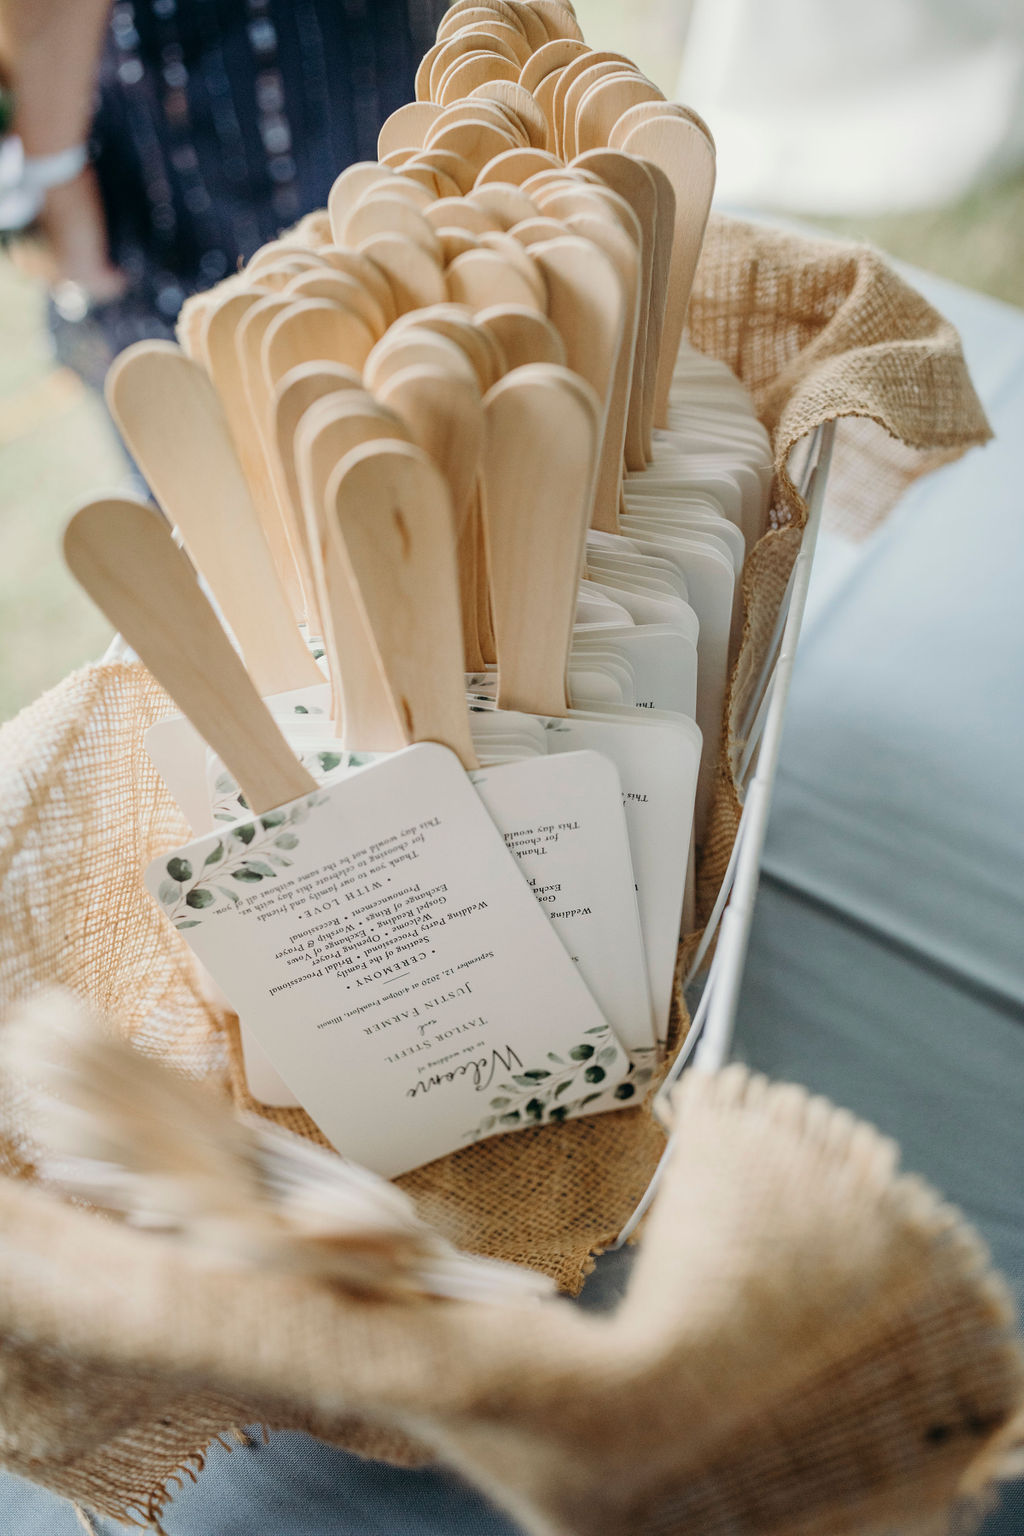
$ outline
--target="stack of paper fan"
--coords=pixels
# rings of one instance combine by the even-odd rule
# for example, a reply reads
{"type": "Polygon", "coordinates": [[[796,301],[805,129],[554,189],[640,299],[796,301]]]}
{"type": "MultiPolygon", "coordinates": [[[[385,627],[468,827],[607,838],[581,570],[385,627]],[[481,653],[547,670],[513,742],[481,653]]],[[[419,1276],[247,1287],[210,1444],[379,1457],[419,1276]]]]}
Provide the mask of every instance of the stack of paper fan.
{"type": "Polygon", "coordinates": [[[242,1019],[251,1092],[264,1103],[302,1105],[337,1149],[390,1177],[486,1136],[636,1104],[649,1088],[666,1041],[680,931],[693,926],[692,878],[717,764],[728,670],[739,641],[743,554],[766,528],[771,452],[748,396],[728,371],[681,340],[714,181],[714,148],[706,128],[620,56],[589,50],[567,5],[495,3],[451,8],[417,74],[417,97],[381,129],[380,160],[344,170],[322,211],[256,253],[240,273],[185,305],[180,346],[142,342],[117,359],[107,383],[111,409],[164,514],[128,500],[95,502],[74,515],[64,543],[71,567],[183,711],[153,727],[146,745],[196,835],[150,868],[148,887],[242,1019]]]}

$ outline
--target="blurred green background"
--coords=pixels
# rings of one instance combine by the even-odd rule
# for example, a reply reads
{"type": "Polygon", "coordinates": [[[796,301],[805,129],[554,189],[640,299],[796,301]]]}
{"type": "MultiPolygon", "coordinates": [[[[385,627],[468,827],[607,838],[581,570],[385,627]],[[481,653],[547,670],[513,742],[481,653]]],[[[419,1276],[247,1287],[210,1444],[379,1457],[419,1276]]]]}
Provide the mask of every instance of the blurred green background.
{"type": "MultiPolygon", "coordinates": [[[[70,509],[93,494],[126,487],[126,465],[101,403],[67,370],[53,365],[45,328],[45,293],[0,256],[0,704],[0,720],[8,717],[76,666],[101,652],[109,639],[109,628],[67,576],[59,554],[60,529],[70,509]]],[[[1024,303],[1024,173],[1011,180],[979,189],[957,206],[874,219],[814,221],[839,234],[868,239],[898,257],[1019,305],[1024,303]]],[[[673,93],[682,47],[684,7],[666,0],[576,0],[577,11],[590,45],[627,53],[668,95],[673,93]]]]}

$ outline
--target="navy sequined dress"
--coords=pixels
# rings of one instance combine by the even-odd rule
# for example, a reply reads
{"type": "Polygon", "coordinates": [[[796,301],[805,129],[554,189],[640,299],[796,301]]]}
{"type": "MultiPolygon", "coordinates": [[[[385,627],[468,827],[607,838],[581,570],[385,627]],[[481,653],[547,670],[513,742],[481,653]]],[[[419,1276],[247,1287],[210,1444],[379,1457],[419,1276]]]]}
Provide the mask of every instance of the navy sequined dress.
{"type": "Polygon", "coordinates": [[[103,195],[113,260],[130,279],[127,295],[74,322],[52,310],[52,328],[59,357],[97,385],[113,354],[145,336],[170,336],[183,298],[236,270],[239,260],[310,210],[325,206],[332,181],[354,160],[375,158],[378,127],[391,112],[412,98],[416,66],[433,39],[447,0],[115,0],[100,70],[92,148],[103,195]]]}

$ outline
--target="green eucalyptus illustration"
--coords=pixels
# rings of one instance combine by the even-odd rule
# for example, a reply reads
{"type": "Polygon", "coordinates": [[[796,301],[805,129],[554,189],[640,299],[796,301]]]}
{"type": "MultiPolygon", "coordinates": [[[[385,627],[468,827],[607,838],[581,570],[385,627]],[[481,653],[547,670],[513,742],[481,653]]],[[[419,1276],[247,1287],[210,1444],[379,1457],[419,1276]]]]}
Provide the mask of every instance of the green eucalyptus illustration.
{"type": "Polygon", "coordinates": [[[205,916],[212,916],[238,904],[247,889],[275,877],[293,863],[286,855],[297,847],[300,839],[294,828],[305,823],[312,808],[323,803],[326,797],[312,795],[284,810],[270,811],[255,820],[239,823],[207,848],[201,865],[177,854],[166,860],[166,878],[159,884],[157,896],[167,915],[179,931],[197,927],[205,916]]]}
{"type": "MultiPolygon", "coordinates": [[[[318,782],[324,785],[336,782],[353,770],[375,761],[380,754],[350,751],[337,744],[299,753],[299,760],[318,782]]],[[[212,812],[215,821],[232,823],[248,813],[250,809],[236,781],[229,771],[220,766],[212,785],[212,812]]]]}
{"type": "Polygon", "coordinates": [[[511,1074],[509,1081],[500,1084],[488,1107],[490,1111],[473,1130],[464,1133],[465,1139],[475,1141],[496,1132],[562,1122],[604,1098],[610,1103],[639,1099],[652,1076],[652,1067],[631,1062],[630,1073],[610,1091],[605,1085],[609,1072],[621,1058],[622,1051],[607,1023],[584,1030],[585,1039],[568,1050],[564,1056],[549,1051],[544,1065],[511,1074]]]}

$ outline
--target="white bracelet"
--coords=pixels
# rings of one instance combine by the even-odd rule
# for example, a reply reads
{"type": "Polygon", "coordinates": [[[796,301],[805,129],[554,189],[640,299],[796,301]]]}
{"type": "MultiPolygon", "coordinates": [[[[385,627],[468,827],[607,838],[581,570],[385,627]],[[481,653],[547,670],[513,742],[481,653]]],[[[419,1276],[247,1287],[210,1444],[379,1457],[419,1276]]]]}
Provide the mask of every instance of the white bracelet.
{"type": "Polygon", "coordinates": [[[28,192],[42,192],[69,183],[81,173],[88,161],[88,150],[86,144],[80,143],[50,155],[40,156],[25,155],[22,162],[21,186],[28,192]]]}

